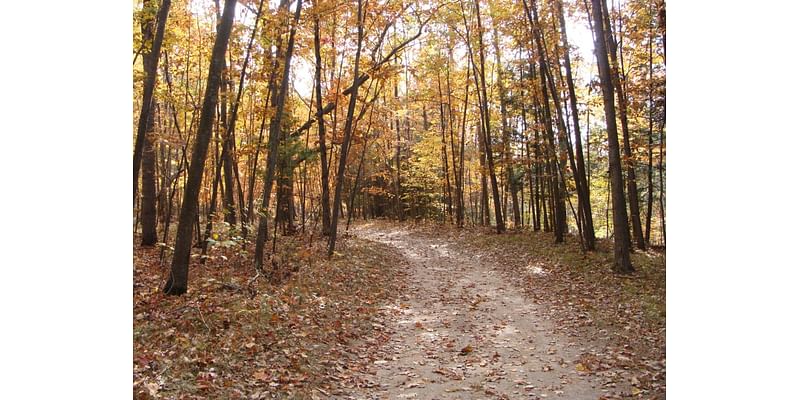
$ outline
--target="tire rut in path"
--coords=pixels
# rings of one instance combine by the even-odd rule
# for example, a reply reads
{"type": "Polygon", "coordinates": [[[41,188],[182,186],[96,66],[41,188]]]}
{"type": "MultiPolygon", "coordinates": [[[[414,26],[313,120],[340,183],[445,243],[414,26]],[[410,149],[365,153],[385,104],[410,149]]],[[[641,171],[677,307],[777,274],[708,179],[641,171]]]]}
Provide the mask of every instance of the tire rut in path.
{"type": "Polygon", "coordinates": [[[385,322],[392,333],[390,340],[378,350],[377,358],[360,379],[366,385],[338,398],[345,399],[497,399],[536,398],[598,399],[610,394],[596,377],[576,371],[577,358],[588,345],[574,338],[568,339],[555,333],[553,324],[545,316],[547,310],[523,297],[521,291],[502,279],[500,273],[493,268],[493,261],[465,252],[459,243],[421,235],[398,227],[393,228],[364,225],[355,229],[356,236],[397,247],[409,262],[409,278],[406,290],[398,295],[398,302],[390,307],[396,319],[385,322]]]}

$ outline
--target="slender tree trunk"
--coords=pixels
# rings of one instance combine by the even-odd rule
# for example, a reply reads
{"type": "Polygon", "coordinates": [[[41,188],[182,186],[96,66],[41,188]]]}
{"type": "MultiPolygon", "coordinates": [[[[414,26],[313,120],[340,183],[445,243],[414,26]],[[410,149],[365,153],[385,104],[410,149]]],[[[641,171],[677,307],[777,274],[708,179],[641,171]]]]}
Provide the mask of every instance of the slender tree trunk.
{"type": "Polygon", "coordinates": [[[594,250],[595,246],[595,235],[588,186],[588,182],[586,179],[586,169],[584,163],[582,144],[579,122],[579,115],[577,105],[577,101],[571,68],[571,63],[565,21],[563,13],[563,5],[561,0],[556,2],[561,31],[561,37],[564,54],[564,64],[565,70],[574,129],[575,147],[575,158],[577,170],[575,172],[576,188],[578,192],[579,202],[579,207],[582,211],[584,240],[587,250],[594,250]]]}
{"type": "Polygon", "coordinates": [[[591,113],[589,104],[587,102],[587,106],[586,143],[586,176],[587,188],[586,192],[591,200],[591,170],[590,147],[590,143],[591,139],[590,134],[590,115],[591,113]]]}
{"type": "MultiPolygon", "coordinates": [[[[156,161],[154,137],[154,125],[155,103],[153,99],[153,92],[156,84],[158,60],[168,12],[171,4],[170,0],[163,0],[157,18],[156,38],[153,38],[153,28],[156,21],[148,18],[141,26],[143,44],[152,40],[150,50],[145,52],[142,57],[144,70],[146,74],[143,92],[142,109],[140,115],[140,124],[134,156],[134,196],[136,196],[139,167],[141,163],[142,173],[142,196],[141,203],[142,245],[151,246],[157,242],[156,173],[156,161]],[[144,119],[144,131],[142,132],[142,119],[144,119]],[[141,157],[141,161],[136,158],[141,157]],[[142,143],[140,148],[140,139],[142,143]]],[[[151,0],[146,0],[142,6],[146,8],[151,0]]]]}
{"type": "Polygon", "coordinates": [[[613,32],[610,23],[610,16],[606,5],[606,1],[602,0],[603,24],[607,33],[605,37],[609,49],[608,54],[610,58],[611,68],[611,77],[616,92],[619,105],[619,115],[622,128],[624,158],[625,168],[627,172],[627,192],[631,215],[630,216],[634,237],[638,248],[644,250],[646,246],[643,234],[641,221],[634,161],[631,148],[630,141],[629,127],[627,115],[627,99],[622,84],[624,77],[623,73],[619,69],[619,65],[617,61],[617,43],[613,36],[613,32]]]}
{"type": "MultiPolygon", "coordinates": [[[[396,134],[395,153],[394,157],[395,167],[395,177],[394,181],[395,191],[394,205],[396,218],[400,221],[405,220],[404,210],[404,206],[401,199],[401,192],[402,188],[401,183],[401,165],[400,154],[401,136],[399,119],[395,116],[394,123],[396,134]]],[[[395,97],[397,97],[397,86],[395,86],[395,97]]]]}
{"type": "MultiPolygon", "coordinates": [[[[338,114],[339,108],[338,106],[333,109],[332,128],[331,130],[333,142],[335,143],[337,139],[338,129],[338,114]]],[[[335,81],[336,83],[336,88],[335,93],[339,93],[340,91],[341,80],[343,71],[344,61],[344,51],[342,51],[342,62],[340,63],[338,75],[335,81]]],[[[328,175],[330,178],[330,169],[335,163],[334,158],[334,154],[335,146],[331,145],[329,154],[328,159],[328,175]]],[[[331,79],[333,82],[333,69],[331,73],[332,77],[331,79]]],[[[333,57],[334,63],[334,69],[335,67],[335,57],[333,57]]],[[[336,20],[335,16],[333,20],[336,20]]]]}
{"type": "Polygon", "coordinates": [[[365,131],[364,142],[355,179],[354,180],[353,187],[350,194],[350,198],[348,204],[348,218],[346,226],[346,231],[349,230],[352,218],[353,210],[355,210],[354,205],[355,198],[359,188],[359,182],[361,178],[365,158],[369,145],[369,133],[372,126],[372,119],[374,110],[371,106],[367,127],[365,131]]]}
{"type": "Polygon", "coordinates": [[[467,180],[465,184],[466,189],[468,197],[470,210],[469,215],[470,221],[472,222],[472,226],[476,225],[475,219],[476,213],[476,208],[472,188],[472,175],[468,167],[466,170],[466,178],[467,180]]]}
{"type": "Polygon", "coordinates": [[[222,209],[225,222],[235,227],[236,221],[235,206],[234,201],[233,164],[231,154],[231,139],[228,137],[229,127],[232,121],[228,113],[227,104],[229,100],[229,82],[228,73],[229,69],[226,67],[222,74],[222,78],[223,82],[220,89],[220,112],[222,125],[225,135],[222,139],[222,151],[220,157],[220,162],[222,166],[222,178],[224,182],[223,201],[222,209]]]}
{"type": "Polygon", "coordinates": [[[532,172],[535,176],[533,183],[533,190],[535,214],[536,215],[534,227],[534,231],[538,231],[542,229],[542,225],[547,223],[546,213],[543,217],[543,213],[542,188],[543,175],[540,160],[540,148],[538,128],[534,127],[534,139],[532,145],[534,153],[533,164],[533,168],[532,172]]]}
{"type": "MultiPolygon", "coordinates": [[[[142,28],[143,36],[143,42],[152,37],[152,44],[147,55],[153,61],[148,61],[145,65],[145,79],[143,87],[143,92],[142,105],[138,122],[133,161],[133,195],[134,203],[136,202],[138,187],[139,173],[144,149],[145,141],[148,131],[148,120],[152,124],[150,113],[152,109],[152,104],[154,89],[156,84],[158,60],[163,39],[166,22],[171,4],[171,0],[163,0],[159,9],[157,16],[157,25],[155,37],[152,36],[152,21],[147,21],[142,28]]],[[[150,0],[144,1],[144,8],[148,5],[150,0]]]]}
{"type": "MultiPolygon", "coordinates": [[[[322,67],[319,19],[319,12],[314,12],[314,49],[315,55],[316,103],[318,118],[317,122],[320,152],[321,180],[321,199],[322,229],[323,235],[328,235],[330,231],[330,196],[329,171],[327,154],[325,125],[323,113],[321,84],[322,75],[321,71],[322,67]]],[[[319,6],[317,0],[315,7],[319,6]]]]}
{"type": "Polygon", "coordinates": [[[347,160],[347,156],[350,144],[353,125],[353,120],[358,92],[361,84],[359,72],[359,65],[364,34],[363,29],[363,21],[362,0],[358,0],[357,20],[358,30],[358,37],[356,47],[356,53],[354,61],[353,83],[350,95],[346,120],[345,119],[344,135],[340,153],[336,184],[334,196],[334,207],[331,222],[331,230],[329,238],[328,257],[332,256],[335,248],[340,205],[342,197],[342,189],[347,160]]]}
{"type": "Polygon", "coordinates": [[[484,114],[483,135],[483,139],[485,143],[487,163],[492,189],[492,196],[494,204],[496,227],[497,234],[505,231],[505,226],[502,214],[502,205],[499,193],[498,183],[494,168],[493,152],[491,142],[490,125],[490,116],[488,104],[488,99],[486,87],[484,46],[483,41],[483,29],[481,21],[480,6],[476,1],[475,6],[478,28],[479,49],[480,69],[480,89],[482,96],[480,100],[483,106],[482,110],[484,114]]]}
{"type": "MultiPolygon", "coordinates": [[[[165,214],[162,241],[166,246],[168,242],[169,229],[173,212],[173,202],[177,188],[177,184],[179,180],[179,176],[185,167],[183,160],[179,164],[178,169],[173,178],[170,179],[171,188],[169,195],[165,214]]],[[[160,253],[160,263],[164,255],[165,248],[163,246],[160,253]]],[[[185,154],[183,158],[185,161],[185,154]]]]}
{"type": "MultiPolygon", "coordinates": [[[[451,225],[453,215],[452,198],[450,180],[447,151],[446,130],[446,123],[444,109],[443,94],[442,92],[440,75],[437,72],[437,84],[439,99],[440,128],[441,136],[441,148],[443,161],[445,180],[445,196],[447,211],[451,225]]],[[[423,114],[426,114],[423,108],[423,114]]],[[[427,121],[426,123],[423,125],[427,125],[427,121]]]]}
{"type": "MultiPolygon", "coordinates": [[[[255,250],[255,264],[257,269],[263,269],[264,248],[268,232],[268,217],[266,212],[268,208],[277,161],[279,157],[278,150],[281,126],[286,98],[289,87],[289,77],[296,30],[302,7],[302,0],[298,0],[295,13],[288,40],[287,47],[283,63],[281,84],[277,96],[274,116],[270,122],[269,142],[270,146],[267,161],[268,165],[264,177],[264,192],[261,203],[262,214],[259,221],[255,250]]],[[[288,11],[288,1],[284,8],[288,11]]]]}
{"type": "Polygon", "coordinates": [[[486,165],[486,149],[485,142],[483,139],[483,114],[481,111],[479,124],[475,127],[479,129],[476,136],[479,143],[480,179],[481,177],[480,220],[482,226],[489,226],[490,224],[489,204],[488,185],[488,179],[486,173],[488,169],[486,165]]]}
{"type": "MultiPolygon", "coordinates": [[[[255,183],[255,179],[257,174],[257,170],[260,151],[263,141],[263,134],[266,126],[267,114],[265,111],[262,115],[259,131],[258,139],[256,143],[255,152],[253,156],[252,166],[248,186],[248,199],[247,218],[248,224],[252,222],[254,213],[255,183]]],[[[267,93],[264,99],[264,108],[267,109],[272,98],[276,95],[274,90],[276,75],[277,73],[274,62],[272,62],[272,52],[267,50],[267,63],[273,65],[270,74],[267,93]]],[[[277,41],[276,48],[281,48],[280,35],[277,41]]],[[[244,237],[247,237],[248,232],[244,231],[244,237]]]]}
{"type": "MultiPolygon", "coordinates": [[[[295,166],[293,161],[288,156],[284,156],[278,161],[277,182],[277,194],[276,221],[281,224],[283,235],[293,235],[296,231],[294,220],[295,216],[294,207],[294,172],[295,166]]],[[[286,139],[286,134],[281,135],[286,139]]]]}
{"type": "MultiPolygon", "coordinates": [[[[163,220],[165,211],[166,201],[166,191],[167,185],[166,180],[169,175],[171,170],[172,154],[167,143],[162,142],[156,146],[156,168],[157,172],[156,181],[157,185],[156,190],[157,216],[157,220],[163,220]]],[[[167,115],[170,106],[165,102],[158,111],[160,117],[158,124],[164,132],[171,137],[173,133],[173,129],[167,115]],[[163,114],[160,109],[164,110],[163,114]]]]}
{"type": "MultiPolygon", "coordinates": [[[[648,167],[647,174],[648,178],[647,185],[648,189],[646,217],[645,240],[650,245],[653,201],[653,110],[653,59],[652,36],[652,24],[648,30],[648,70],[649,74],[648,79],[648,167]]],[[[649,11],[652,15],[652,3],[650,2],[649,11]]]]}
{"type": "MultiPolygon", "coordinates": [[[[226,137],[221,140],[222,146],[222,152],[215,151],[215,161],[219,163],[217,172],[214,184],[220,187],[222,199],[222,213],[226,223],[231,224],[231,217],[234,218],[233,224],[235,224],[235,215],[231,208],[233,205],[233,180],[232,163],[230,159],[228,148],[228,141],[226,137]]],[[[227,135],[229,122],[228,104],[230,99],[231,84],[229,73],[228,61],[223,61],[223,69],[221,75],[221,80],[218,104],[219,109],[216,142],[220,142],[220,129],[223,135],[227,135]]],[[[201,244],[203,250],[201,255],[205,256],[208,244],[207,241],[211,232],[212,219],[216,211],[216,202],[212,200],[213,205],[208,213],[205,236],[201,244]]],[[[218,25],[221,18],[221,9],[219,0],[215,0],[216,10],[216,22],[218,25]]],[[[216,198],[216,189],[212,199],[216,198]]],[[[205,262],[205,258],[201,258],[201,262],[205,262]]],[[[233,64],[232,57],[230,63],[233,64]]]]}
{"type": "MultiPolygon", "coordinates": [[[[157,198],[156,183],[156,160],[155,147],[153,135],[155,135],[153,128],[153,117],[155,113],[155,107],[151,106],[152,110],[148,114],[147,132],[144,145],[142,161],[142,188],[141,211],[142,239],[141,244],[145,246],[151,246],[156,244],[157,240],[157,211],[156,202],[157,198]]],[[[148,60],[149,56],[145,55],[142,60],[148,60]]]]}
{"type": "Polygon", "coordinates": [[[246,235],[247,226],[245,221],[247,217],[244,211],[244,195],[240,184],[238,165],[235,149],[235,130],[238,118],[238,113],[245,85],[244,84],[251,53],[255,37],[257,33],[263,7],[264,0],[260,0],[253,28],[244,58],[235,100],[232,106],[232,110],[227,126],[227,131],[224,140],[223,148],[226,178],[226,184],[225,211],[226,221],[233,227],[236,223],[235,205],[233,199],[234,175],[238,186],[238,196],[243,235],[246,235]]]}
{"type": "MultiPolygon", "coordinates": [[[[300,205],[301,209],[300,214],[301,229],[301,233],[305,233],[306,211],[306,205],[307,197],[306,199],[307,191],[307,183],[308,179],[307,170],[307,166],[304,162],[301,177],[301,201],[300,205]]],[[[308,143],[306,143],[306,147],[308,147],[308,143]]],[[[306,135],[307,138],[310,135],[306,135]]]]}
{"type": "Polygon", "coordinates": [[[536,188],[530,153],[530,145],[526,139],[525,147],[526,155],[528,183],[529,189],[530,201],[529,201],[531,216],[531,225],[534,231],[538,231],[540,228],[538,217],[538,208],[536,188]]]}
{"type": "MultiPolygon", "coordinates": [[[[169,197],[167,201],[167,208],[165,212],[163,237],[162,242],[167,243],[168,230],[172,213],[173,202],[178,182],[182,173],[186,168],[188,162],[186,158],[186,150],[188,143],[188,136],[186,142],[183,142],[182,131],[178,122],[177,115],[174,105],[171,108],[173,116],[173,123],[179,138],[184,144],[180,149],[176,149],[176,158],[180,155],[176,172],[172,175],[167,175],[165,179],[165,186],[171,186],[169,197]]],[[[165,76],[169,87],[170,93],[172,93],[170,76],[168,67],[165,64],[165,76]]],[[[168,170],[171,171],[171,164],[168,164],[168,170]]]]}
{"type": "MultiPolygon", "coordinates": [[[[221,181],[222,161],[222,156],[217,156],[219,153],[217,145],[214,151],[216,164],[214,167],[215,174],[213,180],[210,204],[206,219],[206,224],[202,240],[200,244],[201,249],[201,263],[205,263],[208,247],[208,242],[212,235],[213,229],[213,221],[215,217],[217,208],[217,196],[219,185],[221,181]]],[[[219,132],[217,128],[215,142],[219,142],[219,132]]]]}
{"type": "Polygon", "coordinates": [[[224,63],[224,58],[232,26],[235,10],[236,0],[227,0],[221,22],[219,26],[213,49],[196,141],[193,152],[183,197],[183,202],[179,219],[174,256],[172,262],[170,275],[164,287],[164,293],[172,295],[179,295],[186,292],[188,283],[188,269],[190,256],[192,233],[192,225],[197,217],[197,202],[204,169],[207,152],[213,126],[218,92],[220,83],[220,76],[224,63]]]}
{"type": "Polygon", "coordinates": [[[541,206],[541,215],[540,219],[545,232],[552,232],[552,226],[551,222],[552,214],[549,210],[549,199],[547,189],[552,182],[549,176],[549,167],[550,163],[543,160],[546,158],[545,146],[542,139],[541,141],[539,132],[535,132],[537,144],[535,148],[536,152],[537,167],[538,185],[538,201],[541,206]]]}
{"type": "MultiPolygon", "coordinates": [[[[401,130],[399,118],[395,112],[394,124],[396,132],[395,153],[394,160],[395,158],[395,168],[396,172],[395,181],[395,215],[399,221],[405,220],[404,210],[404,206],[401,198],[402,194],[401,175],[401,160],[400,156],[401,152],[401,130]]],[[[399,102],[399,93],[397,77],[394,84],[394,96],[395,102],[399,102]]]]}
{"type": "MultiPolygon", "coordinates": [[[[458,227],[463,227],[464,220],[463,177],[463,154],[458,158],[462,161],[458,164],[456,157],[456,150],[454,134],[454,126],[458,126],[458,121],[454,122],[452,104],[452,91],[450,81],[450,66],[452,58],[452,49],[448,54],[446,73],[446,84],[448,100],[448,122],[450,134],[450,139],[454,181],[456,188],[456,223],[458,227]]],[[[464,118],[465,123],[466,111],[468,101],[469,77],[467,77],[467,83],[465,93],[465,102],[462,113],[464,118]]],[[[463,129],[462,132],[462,137],[460,145],[463,149],[463,129]]],[[[466,72],[469,73],[469,68],[466,72]]]]}
{"type": "MultiPolygon", "coordinates": [[[[536,176],[534,183],[536,196],[535,200],[538,223],[535,229],[537,231],[543,228],[545,232],[550,231],[549,226],[549,220],[547,212],[546,203],[544,199],[544,173],[541,160],[542,158],[542,146],[539,129],[535,127],[534,130],[534,141],[533,145],[534,149],[534,164],[536,176]]],[[[536,112],[533,113],[535,126],[538,126],[536,112]]],[[[532,80],[534,75],[532,74],[532,80]]]]}
{"type": "Polygon", "coordinates": [[[602,0],[592,0],[592,15],[594,23],[596,55],[598,63],[598,67],[602,88],[607,127],[609,154],[609,168],[614,219],[614,249],[615,256],[614,271],[618,273],[632,273],[634,269],[630,259],[630,241],[625,201],[618,135],[617,136],[616,116],[614,104],[614,89],[605,38],[611,32],[604,32],[602,16],[602,0]]]}
{"type": "Polygon", "coordinates": [[[533,166],[534,164],[531,160],[531,153],[530,149],[531,145],[528,133],[527,111],[524,103],[522,106],[522,119],[524,138],[526,162],[526,174],[528,178],[528,182],[530,199],[529,203],[531,211],[531,224],[535,232],[536,231],[540,230],[538,202],[538,195],[534,178],[535,171],[533,166]]]}
{"type": "Polygon", "coordinates": [[[465,85],[465,95],[464,104],[462,108],[462,118],[460,144],[459,159],[459,168],[458,175],[460,183],[459,199],[460,211],[460,217],[459,227],[463,227],[465,217],[464,180],[465,146],[466,131],[467,129],[466,122],[469,94],[469,70],[467,70],[467,75],[465,85]]]}
{"type": "Polygon", "coordinates": [[[496,26],[494,26],[493,44],[495,51],[495,55],[496,67],[498,71],[497,76],[497,82],[501,116],[503,151],[503,162],[505,169],[505,177],[509,191],[511,195],[514,227],[519,229],[521,226],[519,200],[518,195],[519,189],[514,177],[514,169],[512,163],[510,137],[510,129],[508,125],[507,95],[503,80],[504,76],[502,67],[498,37],[496,26]]]}
{"type": "MultiPolygon", "coordinates": [[[[553,230],[556,243],[563,243],[566,230],[566,211],[564,194],[558,171],[560,161],[556,149],[555,133],[552,125],[552,117],[550,112],[547,69],[544,46],[541,37],[541,31],[539,27],[538,14],[535,2],[529,7],[526,0],[522,0],[528,21],[532,31],[536,47],[539,67],[539,75],[542,97],[541,107],[536,106],[538,100],[534,97],[535,107],[541,110],[543,123],[545,127],[547,144],[545,154],[549,156],[550,161],[546,164],[550,170],[548,174],[550,178],[552,208],[553,224],[553,230]]],[[[559,108],[557,100],[554,107],[559,108]]]]}

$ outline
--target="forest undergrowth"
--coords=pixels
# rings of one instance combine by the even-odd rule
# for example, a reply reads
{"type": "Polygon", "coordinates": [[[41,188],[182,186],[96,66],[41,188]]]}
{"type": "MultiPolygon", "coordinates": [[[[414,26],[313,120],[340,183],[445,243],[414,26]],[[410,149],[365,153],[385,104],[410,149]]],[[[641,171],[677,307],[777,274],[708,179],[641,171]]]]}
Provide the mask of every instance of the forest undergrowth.
{"type": "MultiPolygon", "coordinates": [[[[262,275],[257,277],[249,258],[235,248],[215,248],[204,265],[200,263],[200,257],[192,257],[190,278],[195,286],[184,296],[178,297],[162,295],[161,286],[169,270],[168,257],[162,266],[159,262],[160,248],[134,246],[134,397],[138,399],[168,398],[189,399],[225,398],[259,399],[274,398],[324,398],[348,374],[346,370],[359,355],[352,352],[349,343],[365,337],[380,337],[382,326],[375,322],[381,306],[397,294],[398,282],[403,279],[402,259],[396,252],[384,245],[347,236],[329,262],[324,256],[324,245],[320,240],[299,235],[279,238],[278,252],[272,263],[275,273],[271,280],[262,275]]],[[[377,343],[372,339],[363,344],[377,343]]]]}

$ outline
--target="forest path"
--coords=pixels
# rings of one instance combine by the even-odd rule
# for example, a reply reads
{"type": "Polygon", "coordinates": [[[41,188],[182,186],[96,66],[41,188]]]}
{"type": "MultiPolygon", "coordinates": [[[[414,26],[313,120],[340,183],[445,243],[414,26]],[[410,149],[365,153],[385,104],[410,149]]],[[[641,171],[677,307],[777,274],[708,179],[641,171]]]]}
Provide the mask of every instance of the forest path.
{"type": "Polygon", "coordinates": [[[354,234],[359,237],[393,246],[398,249],[408,261],[410,271],[407,286],[391,309],[396,318],[385,322],[387,330],[392,333],[387,342],[381,346],[374,361],[359,379],[365,384],[339,399],[505,399],[532,398],[598,399],[609,395],[597,378],[578,371],[575,366],[585,340],[557,335],[542,306],[535,304],[509,283],[495,269],[494,260],[467,252],[458,242],[412,231],[399,227],[366,224],[356,227],[354,234]]]}

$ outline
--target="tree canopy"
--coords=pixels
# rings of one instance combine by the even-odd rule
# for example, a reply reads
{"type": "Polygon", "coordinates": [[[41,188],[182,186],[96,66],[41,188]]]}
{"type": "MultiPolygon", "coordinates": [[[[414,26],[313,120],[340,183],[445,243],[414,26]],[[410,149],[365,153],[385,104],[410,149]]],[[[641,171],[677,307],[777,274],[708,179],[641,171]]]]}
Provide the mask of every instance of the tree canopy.
{"type": "Polygon", "coordinates": [[[598,1],[528,0],[522,2],[486,1],[332,1],[290,2],[241,1],[223,10],[223,1],[144,1],[134,8],[134,104],[137,121],[134,178],[142,183],[135,185],[135,226],[143,232],[142,243],[176,250],[175,272],[187,269],[190,243],[201,246],[205,258],[218,237],[255,244],[254,262],[260,269],[269,253],[268,237],[318,229],[329,238],[329,253],[335,250],[340,218],[371,218],[438,221],[458,226],[493,225],[499,233],[507,229],[545,230],[561,243],[565,234],[577,233],[585,250],[594,250],[596,237],[614,237],[619,246],[618,272],[631,271],[625,248],[665,245],[666,38],[665,3],[659,0],[598,1]]]}

